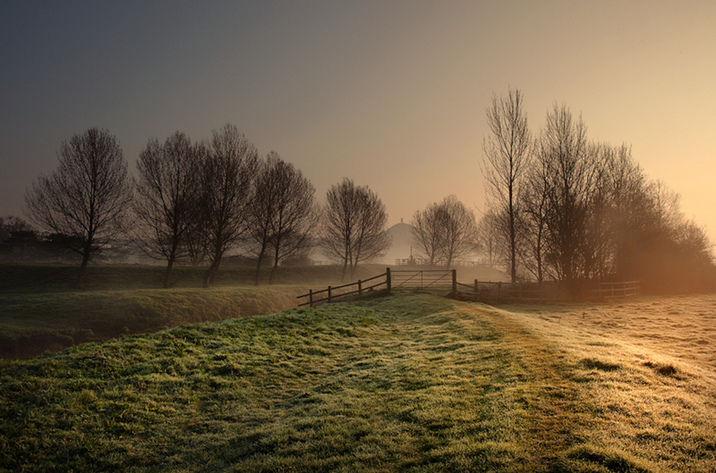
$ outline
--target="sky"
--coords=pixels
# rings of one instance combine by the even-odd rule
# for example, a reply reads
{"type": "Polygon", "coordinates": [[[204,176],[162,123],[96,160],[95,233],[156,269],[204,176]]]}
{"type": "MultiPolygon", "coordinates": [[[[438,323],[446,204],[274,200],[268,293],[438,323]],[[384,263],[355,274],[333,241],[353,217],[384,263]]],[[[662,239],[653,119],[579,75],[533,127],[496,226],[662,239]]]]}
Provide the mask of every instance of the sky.
{"type": "Polygon", "coordinates": [[[414,212],[453,193],[479,216],[485,209],[485,191],[479,163],[483,158],[482,143],[488,132],[485,113],[494,95],[505,95],[510,87],[523,92],[530,129],[537,134],[554,104],[566,104],[575,116],[582,116],[592,140],[618,145],[626,143],[649,178],[660,180],[681,196],[682,210],[716,239],[716,1],[550,1],[367,0],[323,1],[61,1],[4,0],[0,13],[0,216],[24,214],[24,194],[38,176],[55,170],[61,142],[92,127],[105,128],[118,138],[131,170],[149,138],[165,139],[179,129],[198,141],[229,122],[237,126],[263,155],[274,150],[312,181],[322,202],[328,188],[346,176],[374,190],[386,205],[391,225],[411,218],[414,212]]]}

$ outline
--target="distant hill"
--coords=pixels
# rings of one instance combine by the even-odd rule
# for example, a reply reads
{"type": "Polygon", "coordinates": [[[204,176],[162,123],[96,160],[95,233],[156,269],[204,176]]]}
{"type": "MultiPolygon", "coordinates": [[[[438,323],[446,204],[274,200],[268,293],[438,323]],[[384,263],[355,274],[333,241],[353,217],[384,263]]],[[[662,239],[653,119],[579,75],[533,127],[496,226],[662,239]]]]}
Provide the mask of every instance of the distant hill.
{"type": "Polygon", "coordinates": [[[380,261],[386,264],[393,265],[396,263],[396,259],[406,259],[410,257],[411,253],[411,231],[413,227],[409,224],[405,223],[404,224],[401,219],[401,223],[395,224],[387,230],[392,239],[392,244],[386,254],[380,261]]]}

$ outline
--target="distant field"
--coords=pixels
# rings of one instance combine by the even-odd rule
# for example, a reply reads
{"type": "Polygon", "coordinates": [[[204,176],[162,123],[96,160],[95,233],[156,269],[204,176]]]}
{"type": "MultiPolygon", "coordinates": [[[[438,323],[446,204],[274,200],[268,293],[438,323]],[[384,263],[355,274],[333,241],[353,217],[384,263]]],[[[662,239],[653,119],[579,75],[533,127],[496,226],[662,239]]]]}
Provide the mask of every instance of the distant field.
{"type": "Polygon", "coordinates": [[[0,471],[146,471],[201,472],[307,471],[704,472],[716,471],[716,365],[714,358],[716,295],[643,299],[611,304],[566,304],[547,307],[513,306],[498,308],[408,292],[358,302],[334,304],[267,315],[182,326],[155,333],[78,346],[60,353],[19,361],[0,361],[0,471]]]}

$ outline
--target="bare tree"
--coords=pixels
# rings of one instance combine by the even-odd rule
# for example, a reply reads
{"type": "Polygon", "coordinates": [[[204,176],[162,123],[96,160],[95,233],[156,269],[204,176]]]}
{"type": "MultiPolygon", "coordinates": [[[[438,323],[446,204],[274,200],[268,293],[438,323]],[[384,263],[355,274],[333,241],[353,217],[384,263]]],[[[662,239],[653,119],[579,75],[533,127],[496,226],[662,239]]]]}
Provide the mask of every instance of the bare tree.
{"type": "Polygon", "coordinates": [[[133,208],[141,224],[139,230],[139,238],[151,257],[163,258],[168,262],[164,279],[164,288],[169,287],[172,267],[178,259],[189,253],[188,237],[198,219],[198,186],[197,177],[199,169],[196,149],[187,136],[180,132],[175,132],[161,145],[157,139],[150,140],[140,154],[137,165],[138,177],[135,183],[136,195],[133,208]]]}
{"type": "Polygon", "coordinates": [[[411,222],[412,241],[417,248],[419,253],[422,253],[427,260],[430,268],[438,264],[444,252],[444,232],[445,212],[439,203],[431,203],[423,210],[416,211],[411,222]]]}
{"type": "Polygon", "coordinates": [[[38,225],[62,236],[64,243],[82,258],[76,286],[81,287],[87,264],[121,228],[122,219],[132,199],[131,185],[127,172],[127,165],[117,139],[106,130],[92,128],[80,135],[75,135],[68,141],[63,141],[58,153],[59,167],[48,176],[40,176],[25,196],[30,218],[38,225]]]}
{"type": "Polygon", "coordinates": [[[207,144],[205,156],[202,160],[203,169],[200,174],[202,196],[201,201],[202,216],[201,223],[206,240],[210,263],[204,277],[204,286],[208,287],[214,280],[225,252],[242,237],[248,228],[248,217],[247,206],[253,191],[253,185],[259,163],[257,150],[235,126],[227,124],[220,130],[213,132],[211,141],[207,144]]]}
{"type": "Polygon", "coordinates": [[[475,217],[473,212],[465,207],[463,203],[458,200],[456,196],[452,195],[445,198],[440,205],[443,213],[444,243],[442,252],[444,261],[447,267],[451,267],[453,262],[459,258],[465,256],[474,252],[477,244],[477,229],[475,217]]]}
{"type": "Polygon", "coordinates": [[[545,182],[547,193],[547,222],[551,261],[560,280],[565,281],[570,289],[574,288],[573,283],[581,274],[582,264],[580,248],[584,240],[584,233],[587,221],[587,211],[594,181],[594,172],[595,168],[586,137],[586,127],[580,118],[574,121],[568,107],[555,105],[553,109],[547,116],[545,129],[541,133],[537,157],[540,162],[541,179],[545,182]]]}
{"type": "Polygon", "coordinates": [[[429,204],[425,210],[416,212],[411,223],[413,227],[413,240],[422,254],[428,259],[430,266],[438,264],[444,264],[450,267],[453,261],[461,256],[474,252],[477,242],[477,228],[474,213],[466,208],[456,197],[451,195],[438,203],[429,204]]]}
{"type": "Polygon", "coordinates": [[[280,261],[304,250],[310,243],[310,236],[318,216],[314,200],[315,189],[308,180],[293,165],[282,160],[277,153],[271,152],[262,166],[257,178],[254,195],[249,206],[251,222],[250,235],[257,245],[256,286],[260,280],[260,270],[264,257],[270,249],[273,254],[273,265],[269,278],[269,283],[273,282],[275,271],[280,261]]]}
{"type": "Polygon", "coordinates": [[[339,260],[343,265],[342,278],[350,269],[350,277],[353,277],[357,266],[360,262],[369,261],[382,255],[390,244],[390,238],[385,229],[387,214],[384,205],[375,193],[366,186],[361,187],[355,186],[352,180],[344,178],[342,182],[331,187],[327,193],[327,202],[323,212],[322,243],[324,253],[329,257],[339,260]]]}
{"type": "Polygon", "coordinates": [[[505,236],[509,244],[509,269],[512,283],[517,281],[517,218],[518,192],[529,164],[532,140],[523,103],[523,97],[519,90],[509,89],[507,97],[493,97],[491,107],[487,109],[487,122],[492,134],[483,140],[483,147],[485,158],[482,164],[482,171],[487,184],[489,200],[496,213],[506,215],[506,224],[499,229],[505,236]]]}
{"type": "Polygon", "coordinates": [[[484,263],[491,267],[495,267],[503,259],[501,246],[493,230],[495,224],[491,221],[496,217],[490,209],[480,219],[477,223],[476,237],[477,247],[479,250],[480,254],[484,256],[484,263]]]}
{"type": "Polygon", "coordinates": [[[520,261],[527,271],[540,283],[544,281],[548,272],[545,266],[545,256],[547,249],[547,221],[548,191],[546,178],[547,174],[543,163],[534,161],[527,174],[526,182],[520,194],[520,207],[522,211],[519,215],[518,224],[518,231],[521,235],[519,249],[520,261]]]}

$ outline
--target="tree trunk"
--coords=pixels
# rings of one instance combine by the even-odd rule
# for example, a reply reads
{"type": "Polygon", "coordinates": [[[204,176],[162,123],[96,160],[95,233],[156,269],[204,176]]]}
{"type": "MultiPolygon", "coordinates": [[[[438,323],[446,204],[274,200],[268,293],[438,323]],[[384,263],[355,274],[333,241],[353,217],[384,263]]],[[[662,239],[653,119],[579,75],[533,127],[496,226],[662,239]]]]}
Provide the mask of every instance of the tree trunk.
{"type": "Polygon", "coordinates": [[[173,266],[175,258],[172,254],[168,260],[164,278],[163,286],[165,289],[170,287],[170,276],[173,266]]]}
{"type": "Polygon", "coordinates": [[[219,267],[222,255],[221,250],[217,249],[211,261],[210,265],[205,274],[203,287],[208,288],[210,284],[214,282],[215,277],[218,272],[219,267]]]}
{"type": "Polygon", "coordinates": [[[267,246],[265,242],[262,245],[258,258],[256,269],[255,280],[255,285],[259,287],[260,281],[260,271],[266,247],[267,246]]]}
{"type": "Polygon", "coordinates": [[[273,282],[273,278],[277,268],[279,261],[279,250],[277,247],[274,253],[274,259],[273,266],[270,273],[269,278],[269,284],[270,286],[273,282]]]}
{"type": "Polygon", "coordinates": [[[85,249],[80,267],[78,273],[76,281],[76,288],[80,290],[83,286],[83,281],[87,266],[90,258],[90,251],[85,249]]]}

